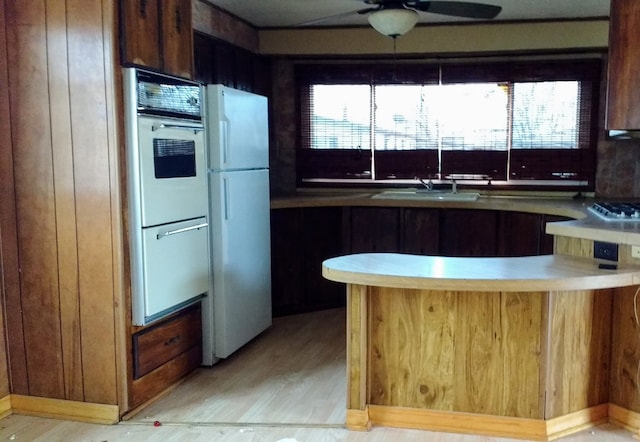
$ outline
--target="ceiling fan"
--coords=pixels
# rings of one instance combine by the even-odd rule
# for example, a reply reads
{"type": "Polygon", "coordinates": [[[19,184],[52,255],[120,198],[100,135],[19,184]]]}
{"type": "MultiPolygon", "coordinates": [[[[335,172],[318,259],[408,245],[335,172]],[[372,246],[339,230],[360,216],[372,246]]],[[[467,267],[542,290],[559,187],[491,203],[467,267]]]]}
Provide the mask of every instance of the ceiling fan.
{"type": "MultiPolygon", "coordinates": [[[[488,4],[462,1],[432,1],[410,0],[361,0],[372,6],[354,12],[362,15],[367,14],[369,22],[373,28],[382,34],[394,38],[404,34],[413,28],[418,21],[420,12],[426,12],[435,14],[478,19],[493,19],[501,12],[501,7],[488,4]]],[[[321,19],[313,22],[325,20],[321,19]]]]}

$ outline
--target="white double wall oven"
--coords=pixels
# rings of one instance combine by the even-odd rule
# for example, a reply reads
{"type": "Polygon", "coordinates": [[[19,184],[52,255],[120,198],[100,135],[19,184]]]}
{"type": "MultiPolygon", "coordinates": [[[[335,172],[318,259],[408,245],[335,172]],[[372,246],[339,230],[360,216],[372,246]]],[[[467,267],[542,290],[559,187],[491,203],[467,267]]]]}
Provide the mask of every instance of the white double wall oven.
{"type": "Polygon", "coordinates": [[[123,75],[125,98],[126,144],[132,295],[132,325],[143,326],[198,301],[206,295],[209,285],[208,212],[207,170],[205,159],[205,138],[202,117],[202,88],[199,84],[132,68],[124,68],[123,75]]]}

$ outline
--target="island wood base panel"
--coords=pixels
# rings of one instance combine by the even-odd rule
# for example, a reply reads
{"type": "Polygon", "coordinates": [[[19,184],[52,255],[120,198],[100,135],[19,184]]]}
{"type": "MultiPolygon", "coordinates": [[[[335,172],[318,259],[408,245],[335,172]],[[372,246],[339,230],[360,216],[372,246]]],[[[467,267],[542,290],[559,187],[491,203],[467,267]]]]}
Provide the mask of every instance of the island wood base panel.
{"type": "Polygon", "coordinates": [[[366,431],[374,425],[411,429],[470,434],[530,440],[549,441],[595,426],[608,422],[609,404],[603,404],[563,416],[547,420],[495,416],[467,413],[438,411],[414,408],[369,405],[365,410],[348,410],[346,426],[351,430],[366,431]]]}

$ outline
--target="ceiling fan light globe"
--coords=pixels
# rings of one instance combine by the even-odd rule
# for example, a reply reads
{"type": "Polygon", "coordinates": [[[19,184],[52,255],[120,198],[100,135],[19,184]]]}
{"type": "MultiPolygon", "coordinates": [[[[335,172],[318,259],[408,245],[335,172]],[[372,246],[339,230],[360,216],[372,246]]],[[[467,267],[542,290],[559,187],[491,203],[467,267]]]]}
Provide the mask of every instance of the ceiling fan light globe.
{"type": "Polygon", "coordinates": [[[394,38],[404,34],[412,29],[418,21],[419,15],[417,11],[410,9],[399,8],[397,9],[382,9],[371,13],[368,17],[368,21],[375,30],[386,36],[394,37],[394,38]]]}

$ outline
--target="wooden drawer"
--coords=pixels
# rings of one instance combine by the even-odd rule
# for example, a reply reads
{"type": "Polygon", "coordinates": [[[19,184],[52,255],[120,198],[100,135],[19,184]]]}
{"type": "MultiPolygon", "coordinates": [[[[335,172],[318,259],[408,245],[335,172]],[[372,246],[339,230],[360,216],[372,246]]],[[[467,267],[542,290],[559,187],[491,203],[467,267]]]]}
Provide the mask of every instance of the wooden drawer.
{"type": "Polygon", "coordinates": [[[194,347],[201,345],[202,328],[201,323],[201,309],[197,306],[188,309],[173,318],[133,335],[133,359],[134,369],[133,378],[137,379],[194,347]]]}

